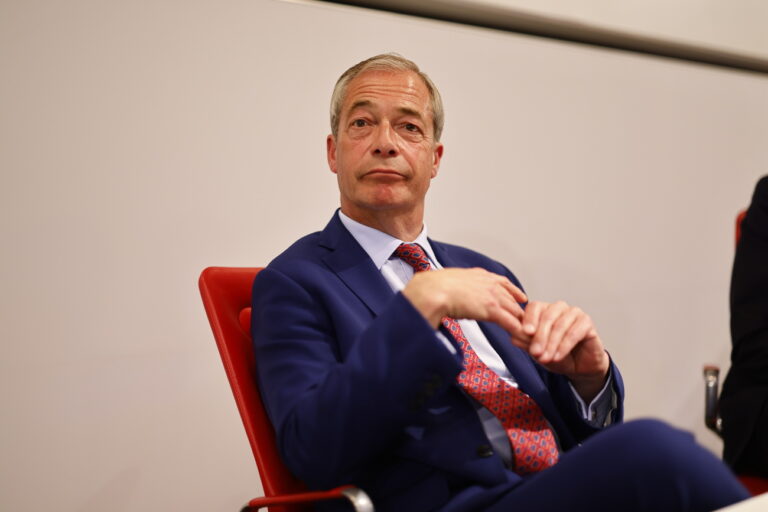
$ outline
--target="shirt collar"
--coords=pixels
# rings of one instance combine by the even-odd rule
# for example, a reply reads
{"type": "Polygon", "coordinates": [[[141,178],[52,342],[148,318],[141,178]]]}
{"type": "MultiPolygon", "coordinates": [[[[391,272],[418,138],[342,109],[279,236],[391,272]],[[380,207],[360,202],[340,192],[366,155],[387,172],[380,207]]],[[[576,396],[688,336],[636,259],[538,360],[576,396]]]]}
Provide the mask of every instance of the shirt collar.
{"type": "MultiPolygon", "coordinates": [[[[341,221],[345,227],[370,257],[378,270],[381,270],[384,265],[392,256],[397,247],[404,242],[388,234],[358,222],[345,215],[341,210],[338,210],[338,214],[341,221]]],[[[439,265],[429,242],[427,234],[427,228],[425,223],[421,232],[412,243],[418,243],[425,251],[433,266],[439,265]]]]}

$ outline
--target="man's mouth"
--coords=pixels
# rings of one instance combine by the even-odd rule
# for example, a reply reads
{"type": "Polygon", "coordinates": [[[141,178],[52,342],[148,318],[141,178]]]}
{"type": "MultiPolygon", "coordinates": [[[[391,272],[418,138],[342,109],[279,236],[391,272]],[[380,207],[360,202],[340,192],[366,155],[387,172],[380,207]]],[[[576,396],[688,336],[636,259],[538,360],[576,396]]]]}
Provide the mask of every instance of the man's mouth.
{"type": "Polygon", "coordinates": [[[365,173],[364,177],[385,177],[400,178],[405,177],[401,173],[395,170],[389,169],[372,169],[365,173]]]}

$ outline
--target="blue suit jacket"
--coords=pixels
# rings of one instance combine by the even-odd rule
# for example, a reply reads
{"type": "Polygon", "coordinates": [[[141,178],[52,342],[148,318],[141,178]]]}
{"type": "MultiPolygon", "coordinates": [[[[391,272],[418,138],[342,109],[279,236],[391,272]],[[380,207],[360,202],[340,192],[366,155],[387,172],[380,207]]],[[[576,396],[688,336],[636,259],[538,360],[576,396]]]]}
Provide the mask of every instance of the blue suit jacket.
{"type": "MultiPolygon", "coordinates": [[[[260,272],[254,284],[252,328],[260,390],[277,435],[280,451],[288,467],[311,488],[326,488],[350,482],[369,492],[378,511],[468,510],[481,508],[520,481],[520,477],[505,467],[500,457],[493,453],[474,406],[454,382],[461,369],[460,348],[454,356],[436,338],[434,330],[402,294],[392,290],[363,250],[335,215],[323,231],[301,238],[260,272]]],[[[479,322],[482,329],[523,390],[539,404],[557,434],[562,450],[568,450],[596,431],[581,418],[566,379],[540,368],[527,354],[511,345],[508,334],[495,324],[479,322]]],[[[429,240],[443,267],[481,267],[519,281],[503,265],[468,249],[429,240]]],[[[622,402],[623,388],[617,368],[613,368],[614,388],[622,402]]],[[[621,421],[622,409],[620,404],[612,420],[621,421]]]]}

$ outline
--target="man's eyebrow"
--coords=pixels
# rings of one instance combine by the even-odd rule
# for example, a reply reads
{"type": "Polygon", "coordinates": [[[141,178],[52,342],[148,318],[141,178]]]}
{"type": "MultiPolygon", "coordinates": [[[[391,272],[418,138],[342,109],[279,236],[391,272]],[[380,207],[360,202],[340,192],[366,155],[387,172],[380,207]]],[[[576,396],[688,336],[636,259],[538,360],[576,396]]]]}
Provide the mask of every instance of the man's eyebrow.
{"type": "MultiPolygon", "coordinates": [[[[398,110],[401,114],[407,115],[411,115],[423,120],[424,116],[420,111],[409,107],[399,107],[398,110]]],[[[352,112],[358,108],[369,107],[373,105],[372,101],[368,100],[358,100],[351,105],[348,112],[352,112]]]]}
{"type": "Polygon", "coordinates": [[[358,108],[371,106],[372,104],[373,103],[369,100],[358,100],[351,105],[349,109],[349,112],[351,112],[358,108]]]}
{"type": "Polygon", "coordinates": [[[421,111],[407,107],[401,107],[397,110],[399,110],[401,114],[409,115],[414,116],[422,120],[425,118],[421,112],[421,111]]]}

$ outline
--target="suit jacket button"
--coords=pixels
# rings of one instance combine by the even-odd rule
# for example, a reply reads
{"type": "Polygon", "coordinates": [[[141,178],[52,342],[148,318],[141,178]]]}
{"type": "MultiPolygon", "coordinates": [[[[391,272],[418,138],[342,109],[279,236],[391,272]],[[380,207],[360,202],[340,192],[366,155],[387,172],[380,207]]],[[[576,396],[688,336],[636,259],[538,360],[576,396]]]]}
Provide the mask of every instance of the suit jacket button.
{"type": "Polygon", "coordinates": [[[479,457],[485,458],[490,457],[493,455],[493,451],[490,445],[484,444],[478,446],[476,452],[479,457]]]}

